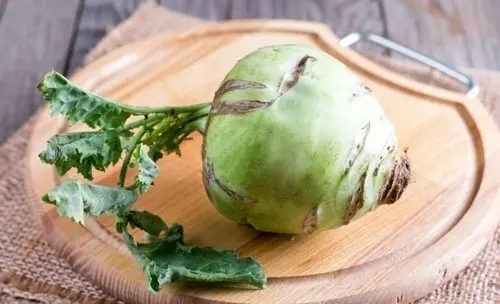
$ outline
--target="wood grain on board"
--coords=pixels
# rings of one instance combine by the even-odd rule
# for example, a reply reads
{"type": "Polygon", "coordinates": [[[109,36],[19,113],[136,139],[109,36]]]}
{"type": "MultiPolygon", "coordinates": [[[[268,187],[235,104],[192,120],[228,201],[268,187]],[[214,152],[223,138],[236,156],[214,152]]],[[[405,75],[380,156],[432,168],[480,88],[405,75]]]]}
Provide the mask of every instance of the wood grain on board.
{"type": "MultiPolygon", "coordinates": [[[[220,1],[188,0],[157,0],[159,4],[175,11],[206,20],[225,20],[243,18],[280,18],[319,21],[327,24],[340,36],[363,28],[400,41],[452,65],[500,70],[500,32],[499,4],[494,0],[469,1],[465,0],[409,0],[403,1],[381,0],[309,0],[303,1],[269,0],[224,0],[220,1]]],[[[0,0],[0,81],[0,106],[0,143],[4,142],[34,112],[41,102],[33,87],[47,68],[54,67],[69,75],[81,67],[85,56],[111,28],[124,21],[145,1],[137,0],[71,0],[67,1],[55,0],[32,1],[24,0],[0,0]]],[[[360,43],[353,48],[367,54],[380,54],[393,56],[387,50],[365,43],[360,43]]]]}
{"type": "Polygon", "coordinates": [[[231,12],[232,14],[232,7],[239,1],[227,0],[192,0],[188,1],[180,0],[160,0],[159,3],[164,6],[174,11],[180,12],[185,14],[191,16],[206,20],[210,20],[215,21],[232,19],[231,12]]]}
{"type": "MultiPolygon", "coordinates": [[[[479,252],[493,232],[500,218],[499,192],[497,174],[500,169],[500,136],[491,117],[479,100],[471,100],[457,93],[418,83],[379,66],[351,50],[340,47],[337,39],[326,26],[295,21],[253,22],[206,25],[177,34],[163,34],[113,52],[82,69],[72,78],[77,84],[120,102],[145,106],[194,103],[211,98],[228,70],[243,56],[259,47],[273,43],[301,43],[322,48],[348,65],[377,95],[390,120],[395,124],[400,145],[410,147],[409,154],[415,179],[398,203],[380,208],[346,226],[308,236],[287,237],[258,233],[249,227],[230,222],[217,213],[208,200],[201,179],[200,135],[182,145],[182,157],[171,155],[160,160],[160,174],[151,190],[141,197],[134,208],[159,214],[167,223],[181,223],[184,227],[187,242],[198,245],[237,249],[240,255],[252,255],[262,263],[271,282],[266,290],[240,290],[192,284],[166,284],[158,296],[153,296],[147,289],[144,275],[113,231],[114,223],[111,218],[87,219],[86,230],[57,214],[52,205],[34,201],[34,206],[39,212],[48,239],[69,261],[76,269],[117,297],[131,303],[158,303],[169,300],[175,303],[196,299],[204,303],[223,302],[281,303],[302,302],[313,303],[331,300],[359,303],[388,302],[408,302],[424,295],[447,281],[466,266],[479,252]],[[119,66],[113,64],[127,54],[135,54],[119,66]],[[405,100],[405,107],[401,107],[400,100],[405,100]]],[[[40,116],[30,143],[27,175],[28,189],[32,197],[40,197],[59,183],[53,167],[40,163],[38,154],[52,135],[68,131],[64,118],[51,118],[46,109],[40,116]]],[[[103,172],[96,172],[94,182],[114,186],[119,173],[118,166],[103,172]]],[[[68,130],[85,130],[85,126],[77,125],[68,130]]],[[[64,178],[79,178],[73,172],[64,178]]],[[[126,184],[135,177],[131,173],[126,184]]]]}

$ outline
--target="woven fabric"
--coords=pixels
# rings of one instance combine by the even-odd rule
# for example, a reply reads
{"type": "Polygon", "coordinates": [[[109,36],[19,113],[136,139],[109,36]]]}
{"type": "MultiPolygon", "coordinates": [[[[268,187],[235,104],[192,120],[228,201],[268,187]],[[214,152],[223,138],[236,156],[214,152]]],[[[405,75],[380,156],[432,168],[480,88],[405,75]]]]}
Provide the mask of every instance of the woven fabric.
{"type": "Polygon", "coordinates": [[[97,303],[117,302],[78,273],[72,270],[67,261],[59,257],[45,240],[38,223],[31,212],[29,199],[26,194],[23,177],[24,167],[22,159],[25,155],[32,122],[28,122],[23,128],[12,137],[0,151],[0,177],[0,226],[2,230],[0,237],[0,302],[14,303],[20,299],[43,303],[69,303],[74,302],[97,303]]]}
{"type": "MultiPolygon", "coordinates": [[[[23,160],[33,121],[30,121],[0,149],[0,226],[2,230],[0,237],[0,303],[123,303],[106,293],[71,268],[65,260],[59,257],[44,239],[39,226],[30,210],[30,201],[25,193],[23,181],[23,160]]],[[[467,303],[476,304],[500,303],[500,228],[494,237],[472,263],[454,278],[425,297],[415,302],[419,304],[467,303]]],[[[173,13],[148,1],[126,21],[111,31],[89,54],[85,62],[87,63],[125,44],[133,42],[167,30],[179,29],[197,24],[200,20],[173,13]]],[[[477,70],[469,70],[469,72],[480,85],[482,90],[481,97],[497,121],[500,122],[500,111],[493,106],[500,103],[500,94],[496,90],[500,85],[500,73],[477,70]]],[[[379,62],[423,82],[454,88],[452,84],[425,68],[382,58],[374,58],[379,62]]]]}

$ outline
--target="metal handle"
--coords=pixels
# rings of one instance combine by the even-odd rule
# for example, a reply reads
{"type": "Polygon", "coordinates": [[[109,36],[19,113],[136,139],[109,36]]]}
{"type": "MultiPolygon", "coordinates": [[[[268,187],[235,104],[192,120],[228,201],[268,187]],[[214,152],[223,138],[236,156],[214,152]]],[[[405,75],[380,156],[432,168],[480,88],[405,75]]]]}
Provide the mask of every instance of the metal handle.
{"type": "Polygon", "coordinates": [[[371,42],[397,52],[423,64],[435,69],[447,75],[465,85],[469,88],[466,94],[467,97],[472,98],[476,97],[480,91],[479,87],[472,78],[447,65],[417,51],[389,39],[370,32],[361,31],[349,34],[340,39],[340,44],[345,47],[350,46],[362,40],[367,40],[371,42]]]}

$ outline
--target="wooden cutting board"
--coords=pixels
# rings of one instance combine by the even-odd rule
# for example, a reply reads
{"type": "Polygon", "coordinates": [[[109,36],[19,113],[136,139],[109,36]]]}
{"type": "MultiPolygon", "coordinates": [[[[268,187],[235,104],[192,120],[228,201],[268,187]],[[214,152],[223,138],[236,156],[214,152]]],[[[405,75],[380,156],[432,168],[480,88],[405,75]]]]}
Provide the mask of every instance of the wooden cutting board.
{"type": "MultiPolygon", "coordinates": [[[[148,210],[163,217],[167,223],[181,223],[185,229],[187,242],[203,246],[237,249],[240,255],[251,255],[260,261],[270,279],[266,290],[242,290],[187,283],[177,283],[166,286],[156,296],[148,291],[145,277],[113,230],[114,223],[111,217],[88,218],[86,228],[58,216],[53,207],[42,202],[39,198],[61,181],[52,167],[41,163],[37,155],[53,135],[71,130],[84,130],[81,125],[69,128],[63,117],[51,118],[47,108],[40,114],[30,142],[26,176],[28,189],[48,240],[75,269],[112,294],[129,303],[185,303],[197,300],[201,303],[317,303],[327,301],[334,303],[405,303],[422,296],[448,280],[467,265],[484,246],[500,220],[499,183],[496,173],[500,171],[500,136],[493,121],[479,100],[467,98],[461,94],[422,84],[399,75],[378,65],[350,49],[341,47],[337,38],[325,25],[306,22],[247,20],[202,26],[177,33],[160,35],[122,48],[89,65],[72,77],[77,84],[123,103],[147,106],[181,105],[209,101],[225,75],[237,60],[257,48],[273,44],[296,43],[316,46],[330,53],[351,68],[375,92],[387,114],[395,125],[402,146],[408,146],[415,179],[397,204],[381,207],[364,217],[338,229],[292,238],[278,235],[260,234],[245,226],[230,222],[217,213],[205,195],[201,175],[200,135],[182,145],[183,157],[171,156],[159,160],[161,171],[155,186],[138,201],[137,208],[148,210]]],[[[95,182],[115,186],[119,165],[105,173],[98,172],[95,182]]],[[[78,176],[71,172],[65,178],[78,176]]]]}

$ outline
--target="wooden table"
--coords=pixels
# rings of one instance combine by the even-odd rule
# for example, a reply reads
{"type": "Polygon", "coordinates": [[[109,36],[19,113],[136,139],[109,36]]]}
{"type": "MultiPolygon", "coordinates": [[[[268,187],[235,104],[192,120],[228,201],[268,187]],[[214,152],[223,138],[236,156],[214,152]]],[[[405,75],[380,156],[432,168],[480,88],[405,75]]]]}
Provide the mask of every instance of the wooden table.
{"type": "MultiPolygon", "coordinates": [[[[161,0],[162,4],[173,10],[209,20],[222,20],[240,18],[290,18],[326,22],[338,36],[361,29],[367,29],[395,40],[457,67],[470,67],[500,70],[500,2],[492,0],[314,0],[161,0]]],[[[107,29],[123,21],[142,3],[138,0],[0,0],[0,144],[4,141],[23,124],[43,102],[35,88],[44,73],[53,68],[68,75],[80,65],[85,55],[105,34],[107,29]]],[[[360,50],[372,54],[381,54],[391,57],[398,57],[387,50],[375,47],[365,47],[361,46],[360,50]]]]}

